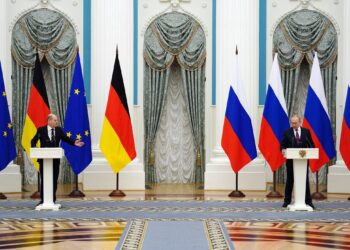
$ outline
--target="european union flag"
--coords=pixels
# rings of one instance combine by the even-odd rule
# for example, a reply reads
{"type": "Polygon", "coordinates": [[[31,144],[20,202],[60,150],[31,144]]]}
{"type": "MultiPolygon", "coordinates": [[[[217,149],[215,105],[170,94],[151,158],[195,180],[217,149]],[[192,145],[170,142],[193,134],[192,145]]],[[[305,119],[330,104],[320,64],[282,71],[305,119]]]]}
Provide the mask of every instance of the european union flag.
{"type": "Polygon", "coordinates": [[[16,156],[16,151],[11,121],[10,116],[5,88],[3,76],[2,72],[1,63],[0,64],[0,120],[0,171],[4,169],[16,156]]]}
{"type": "Polygon", "coordinates": [[[90,130],[84,86],[80,58],[78,53],[76,57],[76,61],[75,66],[73,77],[64,123],[64,130],[67,136],[73,140],[80,139],[84,142],[84,146],[80,147],[70,145],[62,141],[62,147],[65,151],[65,155],[71,165],[74,172],[77,175],[83,171],[89,164],[92,160],[91,139],[90,130]]]}

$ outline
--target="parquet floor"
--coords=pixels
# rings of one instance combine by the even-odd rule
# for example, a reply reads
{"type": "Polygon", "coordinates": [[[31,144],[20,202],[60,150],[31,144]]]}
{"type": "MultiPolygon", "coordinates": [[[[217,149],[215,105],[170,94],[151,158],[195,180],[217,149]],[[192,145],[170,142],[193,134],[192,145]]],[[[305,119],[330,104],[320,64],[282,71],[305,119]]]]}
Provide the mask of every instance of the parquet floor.
{"type": "MultiPolygon", "coordinates": [[[[5,221],[0,219],[0,249],[21,249],[25,250],[40,249],[115,249],[127,222],[96,221],[47,221],[43,222],[37,221],[5,221]]],[[[236,249],[305,249],[350,249],[350,223],[295,223],[275,222],[225,222],[229,235],[236,249]]],[[[125,191],[127,196],[119,199],[128,200],[167,200],[171,199],[200,200],[227,200],[234,199],[227,196],[229,192],[225,191],[204,191],[192,185],[163,185],[154,185],[151,189],[143,191],[125,191]]],[[[9,200],[14,199],[28,199],[34,190],[36,186],[26,186],[23,193],[6,194],[9,200]]],[[[117,199],[108,197],[109,191],[84,191],[87,199],[99,198],[106,199],[117,199]]],[[[264,200],[267,192],[255,191],[245,191],[246,197],[241,199],[250,199],[264,200]]],[[[59,185],[58,199],[65,200],[72,189],[72,185],[59,185]]],[[[328,194],[327,200],[347,200],[349,195],[334,195],[328,194]]],[[[283,186],[278,186],[278,191],[283,192],[283,186]]]]}

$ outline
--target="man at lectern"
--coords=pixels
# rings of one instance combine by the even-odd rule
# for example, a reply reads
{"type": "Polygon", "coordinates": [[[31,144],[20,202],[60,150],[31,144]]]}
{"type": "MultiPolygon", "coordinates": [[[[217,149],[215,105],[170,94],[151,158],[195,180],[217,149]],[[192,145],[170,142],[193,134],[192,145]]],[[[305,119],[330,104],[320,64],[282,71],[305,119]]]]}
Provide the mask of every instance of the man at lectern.
{"type": "MultiPolygon", "coordinates": [[[[293,115],[291,118],[291,127],[285,131],[281,142],[280,147],[284,155],[285,149],[290,148],[314,148],[315,146],[313,141],[309,130],[300,126],[301,118],[297,115],[293,115]]],[[[287,207],[291,203],[291,199],[294,181],[293,160],[289,159],[286,162],[287,178],[286,176],[285,195],[284,202],[282,207],[287,207]]],[[[308,174],[309,172],[307,167],[306,188],[305,199],[305,203],[310,206],[314,209],[314,207],[310,193],[310,190],[308,174]]]]}
{"type": "MultiPolygon", "coordinates": [[[[60,147],[60,141],[62,140],[68,143],[68,144],[73,145],[80,147],[85,144],[80,140],[72,140],[66,135],[61,127],[58,127],[58,120],[57,116],[53,114],[49,114],[47,120],[47,126],[39,127],[35,135],[31,141],[31,147],[36,147],[38,141],[40,141],[40,147],[44,148],[51,147],[60,147]]],[[[59,173],[60,159],[53,159],[53,198],[54,202],[56,201],[57,181],[58,181],[59,173]]],[[[40,166],[40,171],[41,185],[40,190],[41,200],[39,203],[40,205],[43,201],[43,191],[44,193],[43,186],[44,186],[43,181],[44,181],[43,176],[43,160],[38,158],[38,162],[40,166]]]]}

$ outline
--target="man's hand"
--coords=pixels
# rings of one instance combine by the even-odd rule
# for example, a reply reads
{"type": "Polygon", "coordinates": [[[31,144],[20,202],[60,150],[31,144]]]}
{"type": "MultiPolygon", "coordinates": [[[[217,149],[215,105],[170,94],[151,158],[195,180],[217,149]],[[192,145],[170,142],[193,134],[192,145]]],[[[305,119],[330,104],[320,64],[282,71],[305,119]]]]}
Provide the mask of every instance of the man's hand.
{"type": "Polygon", "coordinates": [[[84,145],[84,141],[83,143],[79,138],[79,140],[75,140],[74,145],[80,147],[82,147],[84,145]]]}
{"type": "Polygon", "coordinates": [[[286,149],[282,149],[282,153],[284,157],[286,153],[286,149]]]}

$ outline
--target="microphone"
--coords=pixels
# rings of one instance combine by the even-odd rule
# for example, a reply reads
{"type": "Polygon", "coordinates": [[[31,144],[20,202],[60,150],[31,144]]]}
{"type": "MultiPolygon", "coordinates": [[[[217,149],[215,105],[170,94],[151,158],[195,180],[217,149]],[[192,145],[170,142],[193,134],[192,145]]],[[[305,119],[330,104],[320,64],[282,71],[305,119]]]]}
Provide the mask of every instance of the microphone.
{"type": "Polygon", "coordinates": [[[295,142],[295,138],[292,134],[291,138],[292,144],[292,148],[294,148],[295,142]]]}
{"type": "Polygon", "coordinates": [[[309,148],[313,148],[314,147],[311,143],[308,136],[307,135],[306,140],[307,144],[309,148]]]}

